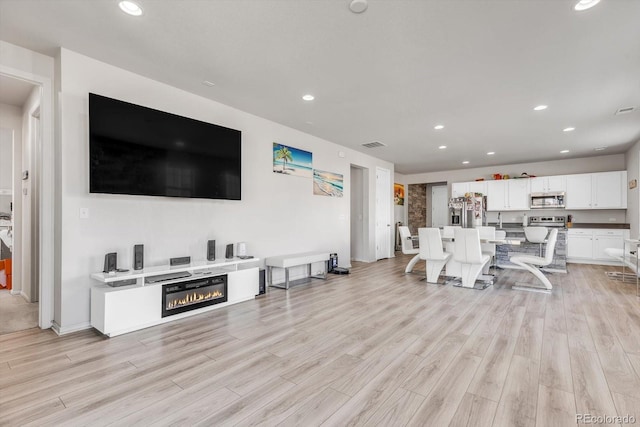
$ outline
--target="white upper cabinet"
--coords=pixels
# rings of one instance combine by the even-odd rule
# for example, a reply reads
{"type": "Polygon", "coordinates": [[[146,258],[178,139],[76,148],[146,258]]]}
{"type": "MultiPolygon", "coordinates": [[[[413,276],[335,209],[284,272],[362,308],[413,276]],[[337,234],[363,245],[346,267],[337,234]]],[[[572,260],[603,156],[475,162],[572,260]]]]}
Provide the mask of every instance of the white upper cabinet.
{"type": "Polygon", "coordinates": [[[627,175],[626,171],[616,171],[612,172],[607,172],[588,174],[571,175],[567,176],[566,209],[625,209],[627,206],[626,177],[627,175]]]}
{"type": "Polygon", "coordinates": [[[530,189],[531,193],[566,192],[566,176],[550,176],[548,177],[538,177],[530,179],[530,189]]]}
{"type": "Polygon", "coordinates": [[[483,181],[471,181],[473,182],[468,182],[452,183],[452,193],[451,197],[464,197],[466,193],[480,193],[486,196],[487,192],[487,182],[483,181]]]}
{"type": "Polygon", "coordinates": [[[567,209],[592,209],[591,202],[592,195],[591,174],[580,174],[578,175],[571,175],[567,176],[566,181],[567,191],[565,203],[567,209]]]}
{"type": "Polygon", "coordinates": [[[507,180],[507,192],[508,206],[509,210],[529,210],[530,206],[529,189],[529,179],[514,179],[512,180],[507,180]]]}
{"type": "Polygon", "coordinates": [[[487,211],[500,211],[507,210],[507,204],[506,181],[502,180],[497,180],[493,181],[487,181],[487,211]]]}
{"type": "Polygon", "coordinates": [[[627,202],[626,179],[627,174],[626,171],[609,172],[597,173],[592,174],[592,204],[594,209],[627,208],[627,202]]]}
{"type": "Polygon", "coordinates": [[[462,197],[466,194],[465,193],[469,192],[469,183],[467,182],[463,182],[459,183],[452,183],[451,197],[453,198],[462,197]]]}
{"type": "Polygon", "coordinates": [[[479,193],[483,195],[487,195],[487,182],[485,181],[475,181],[467,183],[469,184],[469,190],[467,190],[471,193],[479,193]]]}
{"type": "Polygon", "coordinates": [[[529,210],[529,179],[513,179],[511,180],[499,180],[487,182],[487,211],[529,210]]]}

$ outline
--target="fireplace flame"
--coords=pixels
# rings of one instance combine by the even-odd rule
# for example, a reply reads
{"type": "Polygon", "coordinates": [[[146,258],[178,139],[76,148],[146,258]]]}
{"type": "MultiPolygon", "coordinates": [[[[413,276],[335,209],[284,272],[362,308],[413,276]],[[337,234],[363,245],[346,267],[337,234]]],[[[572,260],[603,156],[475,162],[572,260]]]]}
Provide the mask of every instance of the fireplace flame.
{"type": "Polygon", "coordinates": [[[190,294],[187,294],[183,297],[174,299],[167,302],[167,309],[172,309],[178,307],[192,304],[208,300],[219,298],[224,296],[222,291],[217,290],[204,293],[199,293],[196,291],[190,294]]]}

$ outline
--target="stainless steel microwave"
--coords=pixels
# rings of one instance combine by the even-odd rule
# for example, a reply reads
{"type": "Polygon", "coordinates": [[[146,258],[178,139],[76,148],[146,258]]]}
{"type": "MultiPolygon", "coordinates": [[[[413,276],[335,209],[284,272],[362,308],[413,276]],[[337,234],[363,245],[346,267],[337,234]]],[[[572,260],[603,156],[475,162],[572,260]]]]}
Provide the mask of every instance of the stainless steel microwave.
{"type": "Polygon", "coordinates": [[[530,193],[530,209],[565,209],[565,192],[550,192],[548,193],[530,193]]]}

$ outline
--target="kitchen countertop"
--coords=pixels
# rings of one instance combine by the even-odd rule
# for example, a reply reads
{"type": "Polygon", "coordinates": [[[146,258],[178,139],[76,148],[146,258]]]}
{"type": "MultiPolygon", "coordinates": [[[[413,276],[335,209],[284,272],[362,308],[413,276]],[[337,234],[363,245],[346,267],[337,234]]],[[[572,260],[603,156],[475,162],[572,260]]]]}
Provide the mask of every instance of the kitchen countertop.
{"type": "MultiPolygon", "coordinates": [[[[560,230],[566,230],[570,228],[576,228],[605,229],[630,229],[630,224],[618,223],[572,223],[571,227],[556,227],[560,230]]],[[[495,226],[497,230],[502,230],[515,232],[518,231],[523,231],[523,225],[520,223],[503,223],[502,228],[499,228],[497,223],[489,223],[488,226],[495,226]]]]}
{"type": "Polygon", "coordinates": [[[630,224],[616,223],[572,223],[572,228],[586,228],[607,229],[630,229],[630,224]]]}

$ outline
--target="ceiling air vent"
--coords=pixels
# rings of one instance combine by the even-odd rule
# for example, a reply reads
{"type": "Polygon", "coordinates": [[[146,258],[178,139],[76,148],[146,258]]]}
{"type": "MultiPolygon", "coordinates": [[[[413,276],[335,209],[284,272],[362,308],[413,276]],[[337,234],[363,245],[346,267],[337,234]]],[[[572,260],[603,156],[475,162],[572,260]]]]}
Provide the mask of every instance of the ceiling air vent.
{"type": "Polygon", "coordinates": [[[615,113],[615,115],[618,115],[630,113],[636,110],[636,107],[632,106],[630,107],[626,107],[618,109],[615,113]]]}
{"type": "Polygon", "coordinates": [[[375,148],[387,146],[381,142],[375,141],[374,142],[364,143],[361,145],[367,148],[375,148]]]}

